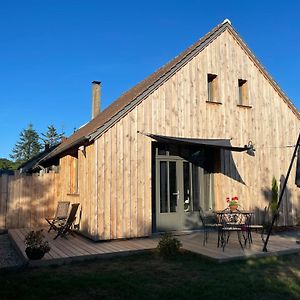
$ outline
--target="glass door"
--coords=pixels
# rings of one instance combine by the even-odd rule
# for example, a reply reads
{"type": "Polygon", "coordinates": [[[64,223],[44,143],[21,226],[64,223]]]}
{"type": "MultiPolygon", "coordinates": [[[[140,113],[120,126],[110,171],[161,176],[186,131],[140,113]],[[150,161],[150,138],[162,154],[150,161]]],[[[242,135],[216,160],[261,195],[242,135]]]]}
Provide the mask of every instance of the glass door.
{"type": "Polygon", "coordinates": [[[157,231],[182,230],[199,228],[201,224],[199,217],[199,211],[200,205],[204,211],[212,209],[214,205],[213,201],[212,184],[212,176],[204,171],[204,169],[189,162],[182,159],[176,159],[158,158],[156,162],[156,227],[157,231]]]}
{"type": "Polygon", "coordinates": [[[180,160],[158,159],[156,162],[156,225],[158,231],[177,230],[182,228],[181,218],[183,210],[183,206],[181,202],[183,188],[182,185],[182,164],[180,160]]]}

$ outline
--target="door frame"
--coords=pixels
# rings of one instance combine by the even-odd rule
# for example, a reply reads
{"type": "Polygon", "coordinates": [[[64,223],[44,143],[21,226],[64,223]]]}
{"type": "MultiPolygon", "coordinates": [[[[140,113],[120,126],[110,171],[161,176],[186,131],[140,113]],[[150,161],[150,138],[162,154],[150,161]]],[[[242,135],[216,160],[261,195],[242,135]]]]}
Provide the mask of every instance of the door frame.
{"type": "MultiPolygon", "coordinates": [[[[182,202],[183,188],[183,160],[178,157],[160,157],[155,159],[155,171],[156,175],[155,180],[155,196],[156,218],[156,228],[162,227],[166,230],[179,230],[183,228],[183,223],[182,225],[184,211],[184,207],[181,202],[182,202]],[[179,194],[172,196],[177,196],[176,207],[176,212],[170,212],[172,211],[164,212],[160,212],[160,165],[161,162],[167,162],[167,186],[170,187],[169,177],[170,171],[169,167],[171,162],[176,162],[176,191],[172,191],[179,194]]],[[[171,195],[169,195],[170,189],[168,189],[168,211],[171,207],[170,201],[171,199],[171,195]]]]}
{"type": "MultiPolygon", "coordinates": [[[[174,161],[179,162],[180,168],[177,167],[177,173],[181,170],[178,180],[177,184],[179,184],[181,189],[180,194],[181,197],[185,197],[184,190],[184,184],[183,163],[186,162],[193,166],[194,163],[183,157],[181,155],[171,154],[168,149],[168,145],[166,145],[165,153],[159,153],[159,148],[158,143],[154,142],[152,144],[152,232],[160,232],[164,231],[157,226],[159,222],[157,222],[159,217],[160,209],[160,204],[157,196],[159,192],[158,187],[157,181],[160,178],[157,176],[159,161],[174,161]]],[[[209,199],[209,204],[212,209],[215,204],[214,190],[215,188],[213,172],[208,173],[202,173],[205,177],[202,176],[201,179],[199,190],[201,194],[199,200],[199,205],[207,206],[206,199],[209,199]],[[205,183],[210,184],[206,187],[205,183]],[[209,175],[209,182],[207,182],[208,177],[209,175]],[[209,194],[208,196],[207,191],[209,194]]],[[[188,230],[197,229],[201,227],[202,225],[199,219],[199,212],[193,208],[191,211],[184,211],[184,199],[177,199],[178,203],[182,202],[182,212],[179,221],[182,226],[179,230],[188,230]]],[[[192,181],[193,176],[190,172],[190,180],[192,181]]],[[[173,227],[170,231],[176,231],[177,229],[173,227]]],[[[203,172],[204,168],[197,165],[195,166],[202,168],[203,172]]],[[[190,190],[189,192],[193,194],[194,191],[190,190]]],[[[180,151],[185,151],[183,147],[180,151]]],[[[195,201],[194,197],[192,201],[195,201]]],[[[178,213],[175,214],[178,216],[178,213]]]]}

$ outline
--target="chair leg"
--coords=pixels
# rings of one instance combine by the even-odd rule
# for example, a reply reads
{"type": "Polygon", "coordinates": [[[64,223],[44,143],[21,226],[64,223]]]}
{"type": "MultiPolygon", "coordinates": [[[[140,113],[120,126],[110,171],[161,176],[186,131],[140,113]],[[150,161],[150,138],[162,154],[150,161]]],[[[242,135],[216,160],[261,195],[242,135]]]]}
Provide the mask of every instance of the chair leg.
{"type": "Polygon", "coordinates": [[[238,239],[240,245],[243,250],[244,248],[241,241],[241,232],[239,231],[237,231],[238,239]]]}
{"type": "Polygon", "coordinates": [[[225,249],[225,247],[229,238],[230,237],[228,237],[225,235],[229,233],[225,231],[222,231],[221,234],[221,245],[223,252],[225,249]]]}
{"type": "Polygon", "coordinates": [[[262,228],[261,233],[261,239],[263,243],[265,243],[264,234],[264,228],[262,228]]]}
{"type": "Polygon", "coordinates": [[[204,235],[203,238],[203,246],[205,246],[207,241],[207,233],[206,229],[204,229],[203,234],[204,235]]]}

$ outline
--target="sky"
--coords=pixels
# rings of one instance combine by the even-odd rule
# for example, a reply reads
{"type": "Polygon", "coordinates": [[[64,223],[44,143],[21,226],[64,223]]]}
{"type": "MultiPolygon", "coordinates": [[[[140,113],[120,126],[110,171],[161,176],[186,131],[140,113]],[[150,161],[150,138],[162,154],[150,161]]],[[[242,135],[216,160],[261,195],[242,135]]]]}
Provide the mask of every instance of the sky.
{"type": "Polygon", "coordinates": [[[300,55],[300,1],[240,1],[228,0],[202,1],[190,0],[140,1],[44,0],[8,1],[0,0],[0,140],[0,158],[8,158],[22,131],[30,122],[38,133],[47,132],[47,125],[54,125],[60,133],[64,131],[67,136],[91,119],[91,81],[96,80],[102,81],[101,106],[102,110],[122,94],[180,53],[225,19],[230,19],[231,23],[266,69],[296,106],[300,110],[299,85],[300,55]]]}

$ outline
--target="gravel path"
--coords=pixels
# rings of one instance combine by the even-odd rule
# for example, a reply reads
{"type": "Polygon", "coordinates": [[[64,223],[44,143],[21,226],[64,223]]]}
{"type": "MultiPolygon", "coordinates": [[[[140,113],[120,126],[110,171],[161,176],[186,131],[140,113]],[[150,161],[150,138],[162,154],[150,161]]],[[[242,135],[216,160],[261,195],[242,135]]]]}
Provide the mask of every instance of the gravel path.
{"type": "Polygon", "coordinates": [[[14,249],[7,234],[0,234],[0,270],[2,268],[17,267],[22,265],[22,261],[17,253],[14,249]]]}

